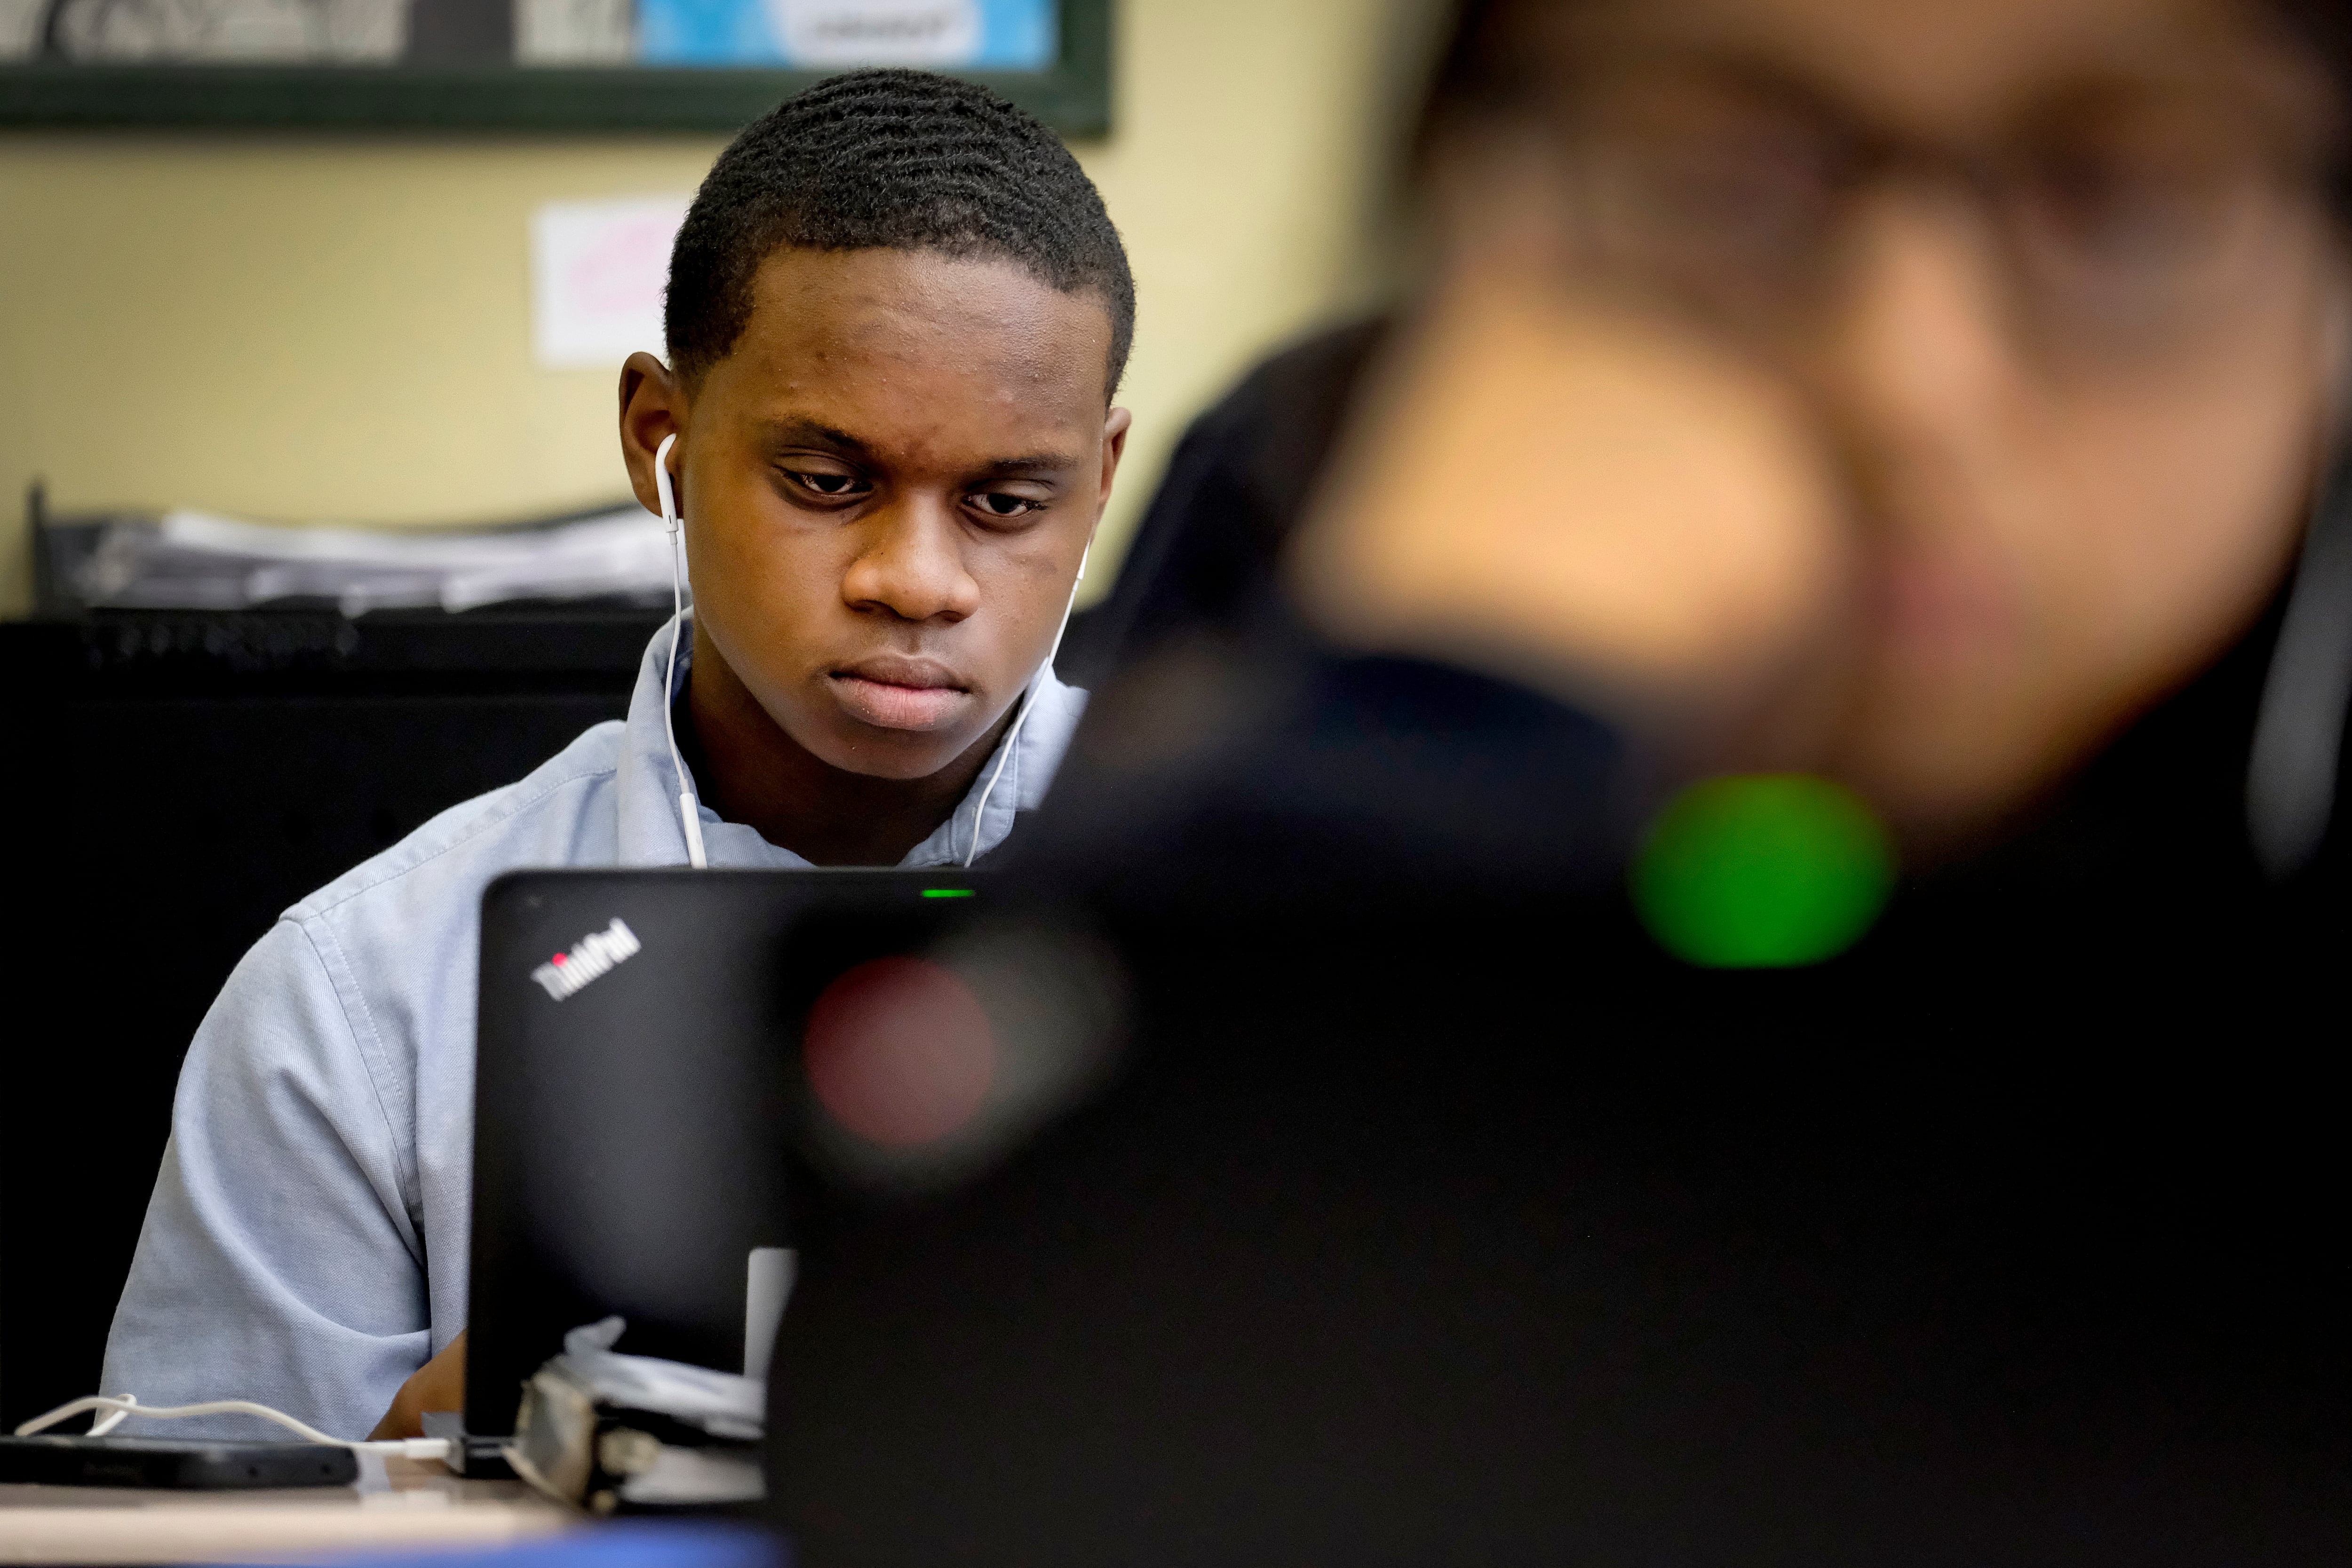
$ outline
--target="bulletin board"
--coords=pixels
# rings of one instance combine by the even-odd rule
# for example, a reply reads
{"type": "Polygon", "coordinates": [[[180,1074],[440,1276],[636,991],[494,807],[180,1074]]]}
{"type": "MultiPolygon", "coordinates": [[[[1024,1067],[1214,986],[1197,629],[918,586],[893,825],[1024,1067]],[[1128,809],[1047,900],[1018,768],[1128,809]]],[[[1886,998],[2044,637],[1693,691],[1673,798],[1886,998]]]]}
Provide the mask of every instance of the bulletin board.
{"type": "Polygon", "coordinates": [[[1110,130],[1110,0],[0,0],[0,127],[362,128],[536,131],[732,131],[823,77],[864,65],[901,65],[949,72],[990,85],[1071,138],[1101,136],[1110,130]]]}

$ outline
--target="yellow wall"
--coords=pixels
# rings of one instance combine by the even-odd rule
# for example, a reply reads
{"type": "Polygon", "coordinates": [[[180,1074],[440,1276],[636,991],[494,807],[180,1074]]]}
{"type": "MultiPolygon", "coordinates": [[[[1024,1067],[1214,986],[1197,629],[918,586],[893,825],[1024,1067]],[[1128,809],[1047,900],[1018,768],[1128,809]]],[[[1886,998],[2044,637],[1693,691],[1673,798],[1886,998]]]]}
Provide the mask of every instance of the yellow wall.
{"type": "MultiPolygon", "coordinates": [[[[58,510],[181,505],[268,519],[425,525],[522,514],[622,494],[609,374],[541,371],[530,359],[526,270],[528,214],[546,200],[691,189],[721,143],[718,139],[503,140],[67,135],[0,134],[0,615],[24,613],[31,595],[17,496],[39,474],[58,510]]],[[[1141,319],[1126,401],[1138,426],[1100,560],[1112,560],[1185,419],[1268,344],[1372,296],[1388,269],[1367,217],[1377,205],[1402,20],[1420,11],[1408,0],[1128,0],[1119,8],[1115,136],[1077,149],[1124,233],[1138,273],[1141,319]]]]}

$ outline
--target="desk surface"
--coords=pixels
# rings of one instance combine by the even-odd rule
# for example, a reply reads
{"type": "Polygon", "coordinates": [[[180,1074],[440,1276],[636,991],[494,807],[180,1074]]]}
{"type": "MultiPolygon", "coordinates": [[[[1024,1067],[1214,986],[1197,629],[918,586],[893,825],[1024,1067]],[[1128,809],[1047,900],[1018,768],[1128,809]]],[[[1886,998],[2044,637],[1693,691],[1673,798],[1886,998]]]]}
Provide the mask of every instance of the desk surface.
{"type": "Polygon", "coordinates": [[[572,1527],[582,1517],[512,1481],[463,1480],[435,1463],[362,1457],[362,1480],[348,1488],[204,1492],[0,1484],[0,1563],[162,1563],[303,1559],[372,1548],[491,1547],[572,1527]]]}

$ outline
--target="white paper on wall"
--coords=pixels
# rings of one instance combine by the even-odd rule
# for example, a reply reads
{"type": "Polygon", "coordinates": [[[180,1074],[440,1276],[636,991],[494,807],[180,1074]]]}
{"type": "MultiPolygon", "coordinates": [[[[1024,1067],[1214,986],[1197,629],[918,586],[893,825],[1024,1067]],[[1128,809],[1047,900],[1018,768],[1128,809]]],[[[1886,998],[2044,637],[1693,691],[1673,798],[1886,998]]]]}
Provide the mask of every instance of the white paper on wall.
{"type": "Polygon", "coordinates": [[[982,47],[982,20],[979,0],[768,0],[769,10],[787,58],[803,65],[850,67],[863,65],[951,66],[971,62],[982,47]]]}
{"type": "Polygon", "coordinates": [[[514,0],[515,57],[518,64],[529,66],[566,66],[629,63],[636,55],[635,5],[629,0],[514,0]]]}
{"type": "MultiPolygon", "coordinates": [[[[32,37],[37,39],[52,29],[66,56],[78,63],[169,63],[173,61],[304,63],[388,63],[400,59],[407,41],[411,0],[41,0],[32,37]]],[[[0,40],[18,37],[23,30],[21,4],[0,8],[0,40]]]]}
{"type": "Polygon", "coordinates": [[[663,352],[662,306],[670,249],[690,198],[678,195],[600,201],[550,203],[534,213],[531,225],[534,351],[539,364],[551,369],[600,368],[616,370],[632,351],[663,352]]]}

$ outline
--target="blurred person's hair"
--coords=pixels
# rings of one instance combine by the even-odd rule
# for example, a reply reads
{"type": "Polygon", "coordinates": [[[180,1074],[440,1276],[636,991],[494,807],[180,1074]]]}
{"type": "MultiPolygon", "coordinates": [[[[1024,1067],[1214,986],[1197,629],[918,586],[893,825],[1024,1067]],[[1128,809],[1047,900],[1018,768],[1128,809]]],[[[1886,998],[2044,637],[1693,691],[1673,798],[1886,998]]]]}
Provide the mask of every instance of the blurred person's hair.
{"type": "Polygon", "coordinates": [[[1098,294],[1112,319],[1108,389],[1116,392],[1133,341],[1134,288],[1126,253],[1097,191],[1057,136],[1038,120],[985,88],[942,76],[904,69],[866,69],[837,76],[786,100],[742,132],[723,152],[700,186],[675,244],[666,300],[665,332],[674,370],[692,383],[730,353],[751,317],[754,277],[767,258],[778,249],[928,251],[958,258],[995,258],[1010,260],[1057,292],[1098,294]]]}
{"type": "MultiPolygon", "coordinates": [[[[1525,0],[1458,0],[1453,8],[1453,24],[1436,57],[1411,145],[1411,161],[1417,171],[1431,149],[1450,129],[1512,101],[1527,86],[1528,56],[1512,26],[1524,12],[1525,0]]],[[[2269,12],[2322,63],[2339,103],[2352,103],[2352,0],[2248,0],[2252,12],[2269,12]]],[[[2326,184],[2339,216],[2352,219],[2352,154],[2338,142],[2326,170],[2326,184]]]]}

